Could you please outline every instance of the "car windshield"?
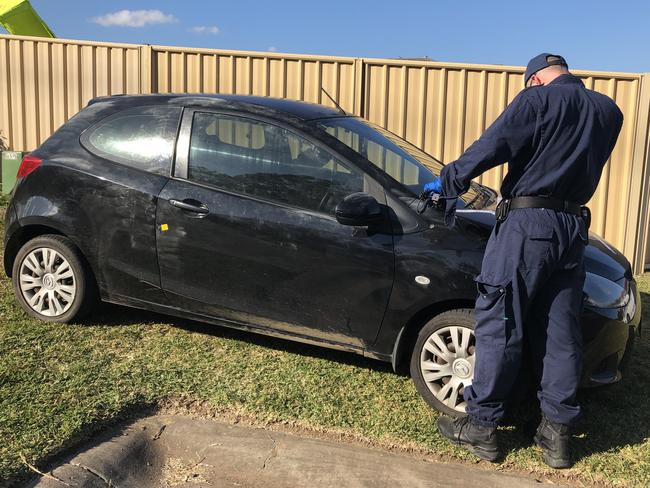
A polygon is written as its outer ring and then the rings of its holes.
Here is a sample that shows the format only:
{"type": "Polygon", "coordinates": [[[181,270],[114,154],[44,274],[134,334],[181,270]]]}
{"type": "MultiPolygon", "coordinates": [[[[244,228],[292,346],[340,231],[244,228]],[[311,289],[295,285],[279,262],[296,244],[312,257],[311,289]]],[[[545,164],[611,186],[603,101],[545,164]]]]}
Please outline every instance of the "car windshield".
{"type": "MultiPolygon", "coordinates": [[[[432,181],[440,172],[444,164],[410,143],[390,132],[376,125],[362,119],[354,117],[342,117],[316,120],[319,127],[338,139],[388,174],[408,191],[410,197],[417,197],[422,191],[425,184],[432,181]]],[[[470,190],[461,197],[467,207],[479,208],[489,204],[496,195],[493,191],[473,182],[470,190]]]]}

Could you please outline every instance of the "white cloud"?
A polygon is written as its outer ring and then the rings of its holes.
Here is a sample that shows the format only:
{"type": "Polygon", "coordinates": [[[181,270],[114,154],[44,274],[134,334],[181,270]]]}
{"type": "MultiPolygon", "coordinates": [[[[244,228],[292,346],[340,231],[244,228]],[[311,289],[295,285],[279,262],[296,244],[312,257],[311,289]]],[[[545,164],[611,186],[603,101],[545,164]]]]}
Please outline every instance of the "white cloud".
{"type": "Polygon", "coordinates": [[[268,49],[269,52],[277,52],[278,48],[274,46],[270,46],[268,49]]]}
{"type": "Polygon", "coordinates": [[[189,29],[187,29],[191,32],[198,34],[208,34],[215,35],[219,34],[220,30],[217,26],[196,26],[189,29]]]}
{"type": "Polygon", "coordinates": [[[113,26],[142,27],[148,25],[170,23],[178,21],[172,14],[166,14],[159,10],[122,10],[93,18],[92,21],[103,26],[113,26]]]}

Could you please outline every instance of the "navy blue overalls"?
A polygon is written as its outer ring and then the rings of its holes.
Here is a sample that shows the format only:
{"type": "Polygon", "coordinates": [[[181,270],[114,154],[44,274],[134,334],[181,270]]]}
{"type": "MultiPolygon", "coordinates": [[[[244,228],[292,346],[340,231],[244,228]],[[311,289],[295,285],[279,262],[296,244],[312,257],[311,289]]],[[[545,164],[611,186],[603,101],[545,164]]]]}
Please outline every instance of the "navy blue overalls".
{"type": "MultiPolygon", "coordinates": [[[[570,213],[542,208],[511,209],[504,222],[496,224],[488,242],[480,274],[476,279],[479,294],[475,306],[476,328],[476,354],[473,384],[465,390],[466,411],[473,422],[489,427],[496,426],[504,412],[504,402],[511,391],[520,370],[524,343],[528,340],[534,370],[541,382],[538,394],[542,410],[552,422],[573,425],[581,413],[575,396],[581,373],[582,336],[579,321],[582,307],[584,278],[583,254],[588,238],[587,227],[583,217],[570,213]]],[[[457,161],[444,167],[441,174],[442,196],[446,198],[446,221],[453,222],[455,197],[467,191],[471,180],[490,168],[508,162],[508,172],[500,189],[504,199],[521,196],[547,196],[584,205],[593,195],[605,164],[616,142],[623,120],[622,113],[610,98],[585,88],[580,79],[565,73],[548,84],[524,89],[486,131],[457,161]]]]}

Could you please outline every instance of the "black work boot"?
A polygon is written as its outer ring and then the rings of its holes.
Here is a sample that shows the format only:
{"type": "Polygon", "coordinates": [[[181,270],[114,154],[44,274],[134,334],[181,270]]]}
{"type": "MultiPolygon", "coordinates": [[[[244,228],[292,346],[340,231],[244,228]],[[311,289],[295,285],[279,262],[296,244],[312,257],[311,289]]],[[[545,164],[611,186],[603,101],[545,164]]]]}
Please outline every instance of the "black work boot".
{"type": "Polygon", "coordinates": [[[546,464],[557,469],[568,468],[572,466],[571,458],[569,448],[570,433],[569,432],[569,426],[553,422],[544,415],[538,427],[534,438],[535,442],[543,451],[543,458],[546,464]]]}
{"type": "Polygon", "coordinates": [[[446,438],[457,445],[465,447],[471,452],[480,458],[494,463],[499,457],[499,451],[496,434],[496,428],[492,427],[486,427],[472,423],[468,417],[464,417],[454,420],[448,417],[442,416],[438,419],[437,424],[439,432],[446,438]]]}

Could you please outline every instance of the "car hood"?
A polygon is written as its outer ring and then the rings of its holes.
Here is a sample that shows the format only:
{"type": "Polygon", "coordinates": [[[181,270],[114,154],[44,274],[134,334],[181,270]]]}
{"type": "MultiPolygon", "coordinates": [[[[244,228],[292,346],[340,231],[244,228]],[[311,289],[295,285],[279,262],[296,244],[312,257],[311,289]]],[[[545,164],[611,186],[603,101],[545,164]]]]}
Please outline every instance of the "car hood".
{"type": "MultiPolygon", "coordinates": [[[[617,281],[626,276],[631,278],[631,267],[629,262],[622,253],[602,238],[594,233],[590,232],[590,240],[585,252],[585,265],[586,271],[599,275],[612,281],[617,281]]],[[[483,209],[479,210],[467,209],[459,209],[457,212],[457,219],[462,226],[462,220],[468,220],[483,227],[490,233],[496,222],[496,218],[493,209],[483,209]]]]}

